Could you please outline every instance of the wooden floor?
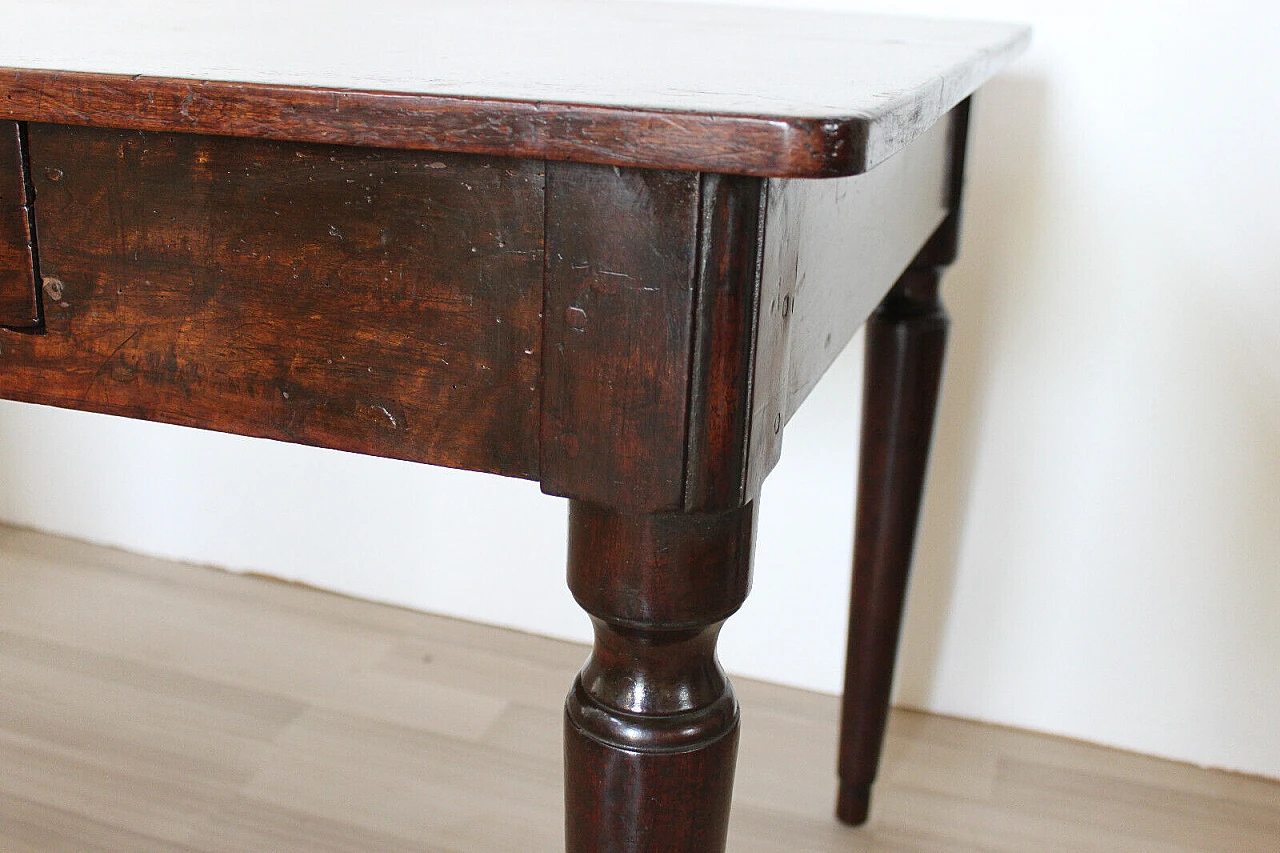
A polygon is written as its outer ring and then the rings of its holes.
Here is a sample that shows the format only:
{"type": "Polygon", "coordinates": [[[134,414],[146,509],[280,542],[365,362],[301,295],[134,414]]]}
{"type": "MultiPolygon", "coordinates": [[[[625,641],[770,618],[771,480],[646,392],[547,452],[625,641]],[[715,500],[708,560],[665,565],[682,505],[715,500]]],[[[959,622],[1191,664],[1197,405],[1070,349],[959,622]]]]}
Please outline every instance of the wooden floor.
{"type": "MultiPolygon", "coordinates": [[[[0,852],[202,851],[334,853],[560,851],[560,715],[563,695],[585,647],[352,600],[275,582],[156,561],[0,526],[0,852]]],[[[861,831],[839,826],[831,816],[837,703],[830,697],[738,679],[745,730],[729,840],[732,853],[804,853],[816,851],[1280,851],[1280,785],[1018,732],[907,712],[895,713],[872,822],[861,831]]]]}

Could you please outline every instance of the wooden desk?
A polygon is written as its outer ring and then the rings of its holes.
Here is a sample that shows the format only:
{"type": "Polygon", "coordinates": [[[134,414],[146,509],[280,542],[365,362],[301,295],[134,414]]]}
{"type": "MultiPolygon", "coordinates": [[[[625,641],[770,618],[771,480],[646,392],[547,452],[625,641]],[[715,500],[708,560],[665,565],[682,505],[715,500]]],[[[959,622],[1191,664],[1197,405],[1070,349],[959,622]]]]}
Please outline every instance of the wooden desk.
{"type": "Polygon", "coordinates": [[[5,397],[540,480],[544,492],[570,498],[569,586],[596,626],[596,648],[568,696],[565,725],[567,845],[570,852],[723,850],[739,724],[737,701],[714,656],[717,631],[747,596],[758,489],[778,457],[785,423],[852,334],[870,316],[853,608],[838,814],[853,823],[864,821],[880,746],[947,325],[937,294],[939,272],[955,255],[969,95],[1027,42],[1024,28],[706,7],[600,3],[479,4],[370,1],[357,19],[295,3],[134,3],[120,9],[56,2],[3,5],[0,69],[0,391],[5,397]]]}

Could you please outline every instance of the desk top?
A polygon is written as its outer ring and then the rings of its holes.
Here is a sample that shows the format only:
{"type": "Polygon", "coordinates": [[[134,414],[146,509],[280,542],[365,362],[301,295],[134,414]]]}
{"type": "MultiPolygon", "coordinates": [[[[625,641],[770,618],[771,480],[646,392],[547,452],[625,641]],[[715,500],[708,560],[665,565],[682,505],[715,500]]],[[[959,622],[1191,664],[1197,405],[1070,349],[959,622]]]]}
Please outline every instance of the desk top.
{"type": "Polygon", "coordinates": [[[1026,28],[1000,24],[871,17],[722,6],[570,0],[363,0],[358,4],[296,0],[0,0],[0,118],[552,158],[616,164],[790,176],[854,174],[867,170],[899,150],[1019,53],[1029,40],[1026,28]]]}

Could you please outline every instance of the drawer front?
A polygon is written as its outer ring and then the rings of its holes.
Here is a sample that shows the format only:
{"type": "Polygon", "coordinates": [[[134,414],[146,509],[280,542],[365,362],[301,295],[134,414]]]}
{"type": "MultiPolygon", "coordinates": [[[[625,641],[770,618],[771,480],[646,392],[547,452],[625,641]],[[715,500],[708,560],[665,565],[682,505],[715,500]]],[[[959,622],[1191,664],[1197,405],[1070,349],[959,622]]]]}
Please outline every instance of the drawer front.
{"type": "Polygon", "coordinates": [[[5,334],[0,362],[0,393],[5,397],[516,476],[536,477],[543,245],[543,170],[540,161],[295,144],[215,137],[31,125],[29,139],[45,316],[45,335],[5,334]]]}
{"type": "Polygon", "coordinates": [[[19,126],[16,122],[0,122],[0,325],[15,328],[28,328],[38,324],[39,314],[31,248],[27,192],[20,141],[19,126]]]}

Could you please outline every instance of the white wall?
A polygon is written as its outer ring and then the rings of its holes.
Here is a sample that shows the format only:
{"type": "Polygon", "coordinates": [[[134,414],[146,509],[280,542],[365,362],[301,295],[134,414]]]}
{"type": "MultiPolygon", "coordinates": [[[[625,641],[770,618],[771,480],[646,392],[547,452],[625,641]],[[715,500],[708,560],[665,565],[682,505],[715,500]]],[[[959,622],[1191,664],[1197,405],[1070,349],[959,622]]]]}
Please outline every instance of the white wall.
{"type": "MultiPolygon", "coordinates": [[[[902,703],[1280,778],[1280,465],[1280,54],[1273,50],[1280,14],[1274,2],[1075,2],[1069,15],[1051,0],[901,0],[877,3],[811,1],[802,5],[1025,20],[1037,28],[1032,53],[987,89],[977,108],[964,258],[947,281],[955,333],[898,687],[902,703]]],[[[289,577],[371,598],[564,636],[586,638],[587,624],[562,587],[564,503],[540,496],[531,484],[192,431],[3,403],[0,407],[0,519],[151,553],[289,577]]],[[[726,631],[722,658],[736,672],[832,691],[840,687],[860,361],[854,345],[788,428],[783,462],[765,490],[754,596],[726,631]]]]}

